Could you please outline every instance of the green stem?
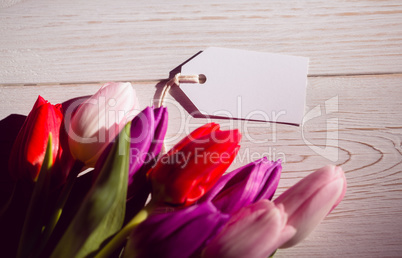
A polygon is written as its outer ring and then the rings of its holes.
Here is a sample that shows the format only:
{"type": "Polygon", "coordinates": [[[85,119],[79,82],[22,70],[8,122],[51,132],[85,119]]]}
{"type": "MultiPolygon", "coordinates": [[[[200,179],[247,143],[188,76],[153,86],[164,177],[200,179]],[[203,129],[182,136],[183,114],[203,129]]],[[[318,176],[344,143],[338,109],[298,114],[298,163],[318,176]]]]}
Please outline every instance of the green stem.
{"type": "Polygon", "coordinates": [[[147,218],[150,210],[145,207],[135,216],[127,223],[125,227],[120,230],[98,253],[94,258],[108,257],[118,248],[123,245],[127,238],[135,227],[142,222],[147,218]]]}
{"type": "Polygon", "coordinates": [[[46,207],[49,192],[50,182],[50,172],[52,168],[53,164],[52,153],[52,135],[50,132],[49,135],[45,155],[38,176],[35,182],[35,184],[29,203],[24,222],[22,231],[19,242],[17,253],[17,258],[24,257],[28,257],[32,251],[41,235],[41,233],[45,207],[46,207]]]}
{"type": "Polygon", "coordinates": [[[61,216],[64,206],[68,198],[76,180],[77,176],[85,164],[78,160],[76,160],[68,176],[65,184],[58,199],[57,200],[56,205],[51,215],[47,224],[44,229],[42,240],[36,254],[40,254],[47,243],[53,231],[56,226],[58,221],[61,216]]]}

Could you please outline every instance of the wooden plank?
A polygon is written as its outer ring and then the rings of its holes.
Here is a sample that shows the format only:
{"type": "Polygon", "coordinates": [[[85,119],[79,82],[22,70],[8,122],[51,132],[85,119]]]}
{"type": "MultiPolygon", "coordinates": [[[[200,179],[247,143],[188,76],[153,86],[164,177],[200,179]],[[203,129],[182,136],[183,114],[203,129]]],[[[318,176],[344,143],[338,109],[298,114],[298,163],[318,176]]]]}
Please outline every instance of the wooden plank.
{"type": "MultiPolygon", "coordinates": [[[[221,123],[223,128],[239,128],[243,134],[242,148],[231,169],[241,166],[264,155],[270,158],[283,160],[283,173],[277,195],[311,172],[329,163],[341,165],[346,172],[348,187],[346,197],[341,203],[316,230],[316,231],[298,246],[278,252],[278,257],[372,257],[399,256],[402,251],[402,212],[400,208],[402,203],[402,99],[402,75],[367,76],[324,78],[309,78],[306,113],[306,121],[303,127],[294,127],[289,125],[216,119],[212,121],[221,123]],[[318,105],[322,113],[318,116],[313,112],[318,105]]],[[[100,85],[75,85],[23,86],[0,86],[0,120],[12,113],[27,114],[39,93],[54,103],[64,101],[71,98],[94,93],[100,85]]],[[[208,119],[191,117],[170,95],[166,101],[169,111],[169,123],[166,144],[168,149],[198,125],[208,122],[208,119]]],[[[153,102],[154,97],[161,87],[155,83],[134,84],[143,107],[153,102]]]]}
{"type": "Polygon", "coordinates": [[[258,0],[248,1],[240,0],[230,1],[226,0],[186,1],[173,0],[168,3],[157,1],[100,0],[95,3],[88,1],[67,1],[40,0],[36,1],[24,1],[0,10],[0,83],[82,82],[94,81],[159,79],[168,77],[169,71],[199,51],[211,46],[217,46],[304,56],[310,57],[310,75],[393,73],[402,73],[402,3],[396,0],[376,1],[356,1],[346,3],[342,1],[268,1],[258,0]]]}

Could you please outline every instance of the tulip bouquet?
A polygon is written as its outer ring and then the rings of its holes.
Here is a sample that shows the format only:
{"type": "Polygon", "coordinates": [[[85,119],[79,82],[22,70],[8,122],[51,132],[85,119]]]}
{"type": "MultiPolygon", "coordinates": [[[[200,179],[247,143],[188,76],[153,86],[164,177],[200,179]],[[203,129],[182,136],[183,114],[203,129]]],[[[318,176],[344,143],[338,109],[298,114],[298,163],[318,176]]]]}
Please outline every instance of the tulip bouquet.
{"type": "Polygon", "coordinates": [[[3,254],[12,257],[267,257],[274,254],[277,249],[294,246],[307,236],[341,201],[346,192],[346,178],[341,168],[332,166],[322,168],[303,179],[273,200],[282,170],[281,161],[269,161],[265,157],[230,172],[225,173],[237,155],[241,135],[238,130],[221,130],[218,124],[212,123],[199,127],[162,156],[161,151],[167,127],[168,116],[166,107],[148,107],[140,112],[135,91],[129,83],[107,83],[94,96],[78,98],[62,104],[53,105],[39,96],[21,128],[10,153],[8,171],[10,175],[10,192],[0,208],[1,235],[4,240],[3,254]]]}

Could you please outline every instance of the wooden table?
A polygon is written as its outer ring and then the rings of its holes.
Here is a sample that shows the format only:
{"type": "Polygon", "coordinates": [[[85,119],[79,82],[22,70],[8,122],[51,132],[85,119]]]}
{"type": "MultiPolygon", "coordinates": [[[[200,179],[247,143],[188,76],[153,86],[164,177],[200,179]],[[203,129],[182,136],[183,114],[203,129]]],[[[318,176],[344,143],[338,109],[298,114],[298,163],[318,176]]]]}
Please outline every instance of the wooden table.
{"type": "MultiPolygon", "coordinates": [[[[346,172],[348,187],[345,199],[307,239],[294,248],[279,251],[276,257],[389,257],[402,256],[402,15],[402,3],[398,1],[268,1],[259,0],[155,1],[150,0],[128,1],[27,0],[20,2],[15,0],[1,2],[0,18],[0,120],[14,113],[27,115],[39,93],[54,104],[78,96],[92,94],[106,81],[131,81],[138,93],[143,107],[151,104],[159,81],[168,77],[168,72],[199,51],[211,46],[216,46],[310,57],[305,123],[302,127],[277,124],[221,120],[212,120],[222,123],[222,127],[238,127],[243,133],[241,153],[232,168],[238,167],[264,154],[273,159],[282,158],[284,162],[282,178],[278,194],[307,174],[329,163],[341,165],[346,172]]],[[[169,126],[166,142],[169,147],[198,125],[205,123],[208,119],[193,118],[169,96],[169,126]]]]}

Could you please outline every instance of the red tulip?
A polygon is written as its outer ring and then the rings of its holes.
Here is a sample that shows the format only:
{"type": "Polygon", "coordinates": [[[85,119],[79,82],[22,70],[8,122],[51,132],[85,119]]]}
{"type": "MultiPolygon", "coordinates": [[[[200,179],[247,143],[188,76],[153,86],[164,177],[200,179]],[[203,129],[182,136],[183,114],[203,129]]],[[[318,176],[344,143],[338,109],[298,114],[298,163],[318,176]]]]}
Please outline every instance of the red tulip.
{"type": "Polygon", "coordinates": [[[49,134],[51,133],[53,139],[52,144],[53,162],[57,158],[58,154],[61,149],[59,143],[59,134],[61,122],[63,117],[60,104],[54,105],[51,104],[40,96],[39,96],[31,111],[27,117],[14,143],[9,160],[9,169],[12,177],[16,179],[24,179],[36,181],[45,155],[49,134]]]}
{"type": "Polygon", "coordinates": [[[211,123],[198,128],[180,142],[161,158],[153,169],[148,172],[148,176],[152,184],[152,191],[153,198],[156,202],[160,202],[173,205],[189,205],[193,203],[203,196],[217,181],[231,164],[235,157],[239,148],[238,144],[241,138],[241,134],[236,130],[221,131],[218,124],[211,123]]]}

